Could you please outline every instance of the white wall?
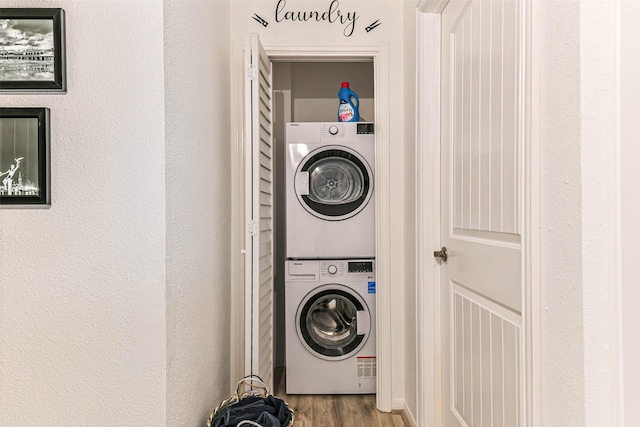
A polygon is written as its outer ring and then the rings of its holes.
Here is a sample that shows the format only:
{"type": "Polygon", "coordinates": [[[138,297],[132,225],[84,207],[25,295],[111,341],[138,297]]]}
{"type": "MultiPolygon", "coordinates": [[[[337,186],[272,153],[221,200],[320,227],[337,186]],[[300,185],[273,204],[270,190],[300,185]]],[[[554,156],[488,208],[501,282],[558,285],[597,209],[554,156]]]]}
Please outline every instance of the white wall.
{"type": "Polygon", "coordinates": [[[563,2],[542,2],[541,81],[541,169],[542,323],[542,387],[543,425],[562,425],[591,426],[616,425],[615,362],[613,350],[616,332],[613,325],[616,278],[614,203],[616,198],[613,182],[615,163],[612,159],[615,142],[615,6],[614,2],[567,1],[563,2]]]}
{"type": "MultiPolygon", "coordinates": [[[[2,106],[50,106],[52,125],[52,207],[47,210],[1,210],[0,245],[0,423],[4,427],[32,426],[44,422],[52,426],[115,425],[202,426],[211,409],[229,394],[230,182],[228,1],[95,1],[61,1],[54,5],[66,9],[68,93],[63,95],[0,95],[2,106]]],[[[2,1],[0,7],[51,7],[50,1],[2,1]]]]}
{"type": "Polygon", "coordinates": [[[291,88],[293,96],[292,105],[293,120],[302,122],[309,121],[337,121],[338,103],[338,91],[340,90],[342,81],[350,81],[350,87],[358,96],[360,103],[358,108],[361,121],[374,121],[374,85],[373,62],[340,62],[326,63],[308,62],[306,63],[291,63],[291,70],[292,79],[291,88]]]}
{"type": "Polygon", "coordinates": [[[581,248],[581,175],[580,130],[579,3],[575,1],[562,2],[543,2],[542,16],[541,113],[541,225],[542,269],[541,273],[543,306],[542,319],[543,425],[584,425],[584,377],[581,273],[582,269],[581,248]]]}
{"type": "Polygon", "coordinates": [[[229,1],[164,0],[165,86],[167,256],[167,426],[201,426],[215,405],[229,396],[230,338],[230,199],[230,161],[231,153],[229,101],[229,1]]]}
{"type": "Polygon", "coordinates": [[[617,387],[612,356],[616,340],[613,319],[614,288],[618,286],[617,267],[617,245],[614,240],[615,227],[613,207],[616,203],[616,190],[614,186],[614,173],[617,166],[613,158],[616,142],[616,87],[615,83],[616,61],[616,10],[614,2],[600,1],[582,1],[580,9],[580,54],[581,128],[580,132],[582,197],[582,271],[584,342],[585,426],[618,425],[614,408],[618,397],[613,388],[617,387]]]}
{"type": "MultiPolygon", "coordinates": [[[[44,210],[0,210],[0,425],[14,427],[32,426],[45,423],[51,426],[110,425],[165,425],[166,310],[165,303],[166,274],[164,84],[162,1],[58,1],[54,6],[66,9],[68,93],[64,95],[0,95],[1,106],[47,106],[51,108],[52,208],[44,210]]],[[[49,1],[1,1],[0,7],[53,6],[49,1]]]]}
{"type": "Polygon", "coordinates": [[[620,1],[621,11],[621,149],[620,157],[621,163],[621,248],[623,331],[623,356],[624,370],[620,380],[624,390],[624,425],[630,427],[640,425],[640,367],[637,362],[640,358],[640,341],[638,337],[638,325],[640,325],[640,312],[637,305],[640,300],[640,288],[638,284],[640,273],[640,243],[638,239],[640,235],[640,201],[637,196],[640,192],[640,169],[637,164],[640,157],[640,146],[637,141],[640,130],[640,82],[637,78],[640,74],[640,60],[637,54],[637,44],[640,39],[640,28],[637,24],[640,19],[640,2],[620,1]]]}

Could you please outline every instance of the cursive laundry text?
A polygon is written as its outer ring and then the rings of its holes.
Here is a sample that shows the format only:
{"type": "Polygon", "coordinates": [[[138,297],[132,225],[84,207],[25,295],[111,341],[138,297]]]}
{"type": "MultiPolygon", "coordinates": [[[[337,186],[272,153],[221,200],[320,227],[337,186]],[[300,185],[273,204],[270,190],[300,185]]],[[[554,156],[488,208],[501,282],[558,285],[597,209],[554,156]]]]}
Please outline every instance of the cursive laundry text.
{"type": "Polygon", "coordinates": [[[344,13],[339,9],[339,0],[332,0],[327,10],[321,11],[296,11],[286,10],[286,0],[279,0],[276,6],[275,16],[276,22],[289,21],[326,21],[330,23],[337,22],[344,25],[343,34],[347,37],[351,36],[354,31],[356,21],[358,17],[355,11],[344,13]]]}

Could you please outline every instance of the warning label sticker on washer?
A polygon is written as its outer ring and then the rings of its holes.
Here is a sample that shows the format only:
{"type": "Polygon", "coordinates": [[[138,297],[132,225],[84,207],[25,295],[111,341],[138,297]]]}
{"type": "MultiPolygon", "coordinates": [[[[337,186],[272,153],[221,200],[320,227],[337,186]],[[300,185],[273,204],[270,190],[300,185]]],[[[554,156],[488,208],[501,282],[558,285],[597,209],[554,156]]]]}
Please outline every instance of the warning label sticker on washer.
{"type": "Polygon", "coordinates": [[[376,282],[368,282],[368,294],[376,294],[376,282]]]}
{"type": "Polygon", "coordinates": [[[367,378],[376,377],[376,372],[377,368],[376,363],[376,356],[357,356],[357,362],[358,378],[367,378]]]}

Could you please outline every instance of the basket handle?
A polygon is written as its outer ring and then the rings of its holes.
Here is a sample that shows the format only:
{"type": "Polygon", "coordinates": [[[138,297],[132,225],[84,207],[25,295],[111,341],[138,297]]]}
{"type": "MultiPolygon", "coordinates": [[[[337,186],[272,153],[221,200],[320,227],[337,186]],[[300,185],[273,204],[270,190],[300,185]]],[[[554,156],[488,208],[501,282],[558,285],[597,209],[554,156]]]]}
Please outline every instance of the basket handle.
{"type": "Polygon", "coordinates": [[[263,426],[253,421],[249,420],[244,420],[237,424],[236,427],[239,427],[245,425],[249,425],[259,427],[263,427],[263,426]]]}
{"type": "Polygon", "coordinates": [[[266,398],[270,393],[268,388],[264,381],[257,375],[253,374],[246,376],[239,381],[236,387],[236,395],[238,399],[242,399],[245,396],[250,395],[254,395],[266,398]],[[242,395],[240,391],[243,386],[248,386],[250,390],[242,393],[242,395]],[[261,392],[257,392],[253,389],[261,390],[261,392]]]}

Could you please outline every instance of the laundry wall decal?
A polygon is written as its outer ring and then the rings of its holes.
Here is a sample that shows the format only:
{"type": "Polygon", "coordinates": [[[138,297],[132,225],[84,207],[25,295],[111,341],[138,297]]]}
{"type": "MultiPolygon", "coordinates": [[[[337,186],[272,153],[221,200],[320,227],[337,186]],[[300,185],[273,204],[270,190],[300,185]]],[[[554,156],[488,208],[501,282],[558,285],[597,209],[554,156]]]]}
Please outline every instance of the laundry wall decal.
{"type": "MultiPolygon", "coordinates": [[[[351,11],[345,12],[341,10],[339,0],[333,0],[325,7],[309,10],[296,10],[287,4],[287,0],[278,0],[275,7],[275,22],[278,23],[287,21],[296,22],[326,22],[332,24],[338,24],[342,26],[344,36],[349,37],[353,34],[356,28],[356,23],[360,17],[356,11],[351,11]]],[[[255,13],[251,17],[261,25],[266,28],[269,24],[267,20],[255,13]]],[[[367,33],[382,24],[378,19],[364,29],[367,33]]]]}
{"type": "Polygon", "coordinates": [[[254,15],[252,18],[262,25],[266,28],[267,27],[269,23],[263,18],[258,15],[259,14],[254,13],[254,15]]]}
{"type": "Polygon", "coordinates": [[[381,23],[378,18],[368,26],[365,28],[366,32],[370,32],[372,30],[376,28],[380,25],[381,25],[381,23]]]}

